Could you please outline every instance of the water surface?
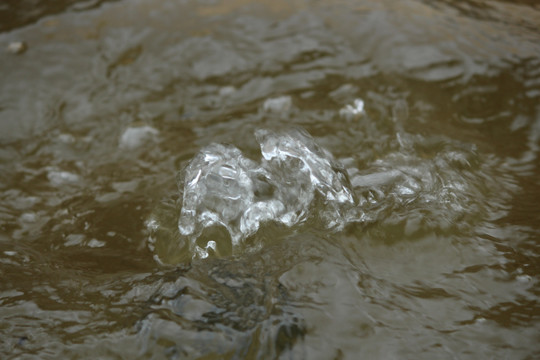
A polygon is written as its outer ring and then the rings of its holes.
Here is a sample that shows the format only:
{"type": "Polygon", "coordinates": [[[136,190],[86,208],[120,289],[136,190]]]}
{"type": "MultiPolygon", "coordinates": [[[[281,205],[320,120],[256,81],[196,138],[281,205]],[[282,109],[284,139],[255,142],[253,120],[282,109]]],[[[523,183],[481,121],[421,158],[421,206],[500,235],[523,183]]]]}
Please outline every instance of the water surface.
{"type": "Polygon", "coordinates": [[[0,6],[0,74],[0,314],[1,358],[283,359],[532,359],[540,357],[540,261],[540,160],[540,8],[530,1],[201,1],[135,0],[37,2],[33,12],[27,11],[30,2],[0,6]],[[24,41],[27,51],[17,54],[7,50],[11,42],[24,41]]]}

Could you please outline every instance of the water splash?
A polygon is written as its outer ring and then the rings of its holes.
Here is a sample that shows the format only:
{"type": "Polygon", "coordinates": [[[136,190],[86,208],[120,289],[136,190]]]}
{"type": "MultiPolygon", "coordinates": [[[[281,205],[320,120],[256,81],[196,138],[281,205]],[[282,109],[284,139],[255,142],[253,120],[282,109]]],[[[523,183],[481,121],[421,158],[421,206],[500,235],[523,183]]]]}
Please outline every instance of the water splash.
{"type": "Polygon", "coordinates": [[[364,211],[364,221],[370,223],[379,222],[376,237],[385,241],[398,240],[403,238],[414,239],[430,233],[441,234],[465,233],[472,237],[478,225],[485,221],[495,221],[507,213],[508,208],[504,205],[518,189],[514,178],[510,175],[504,162],[493,156],[485,156],[479,153],[475,146],[460,143],[443,138],[435,140],[403,132],[396,132],[400,151],[392,152],[370,164],[368,168],[361,170],[351,167],[349,169],[352,186],[358,199],[358,204],[364,211]]]}
{"type": "Polygon", "coordinates": [[[181,213],[177,219],[174,205],[165,208],[146,224],[152,235],[149,243],[158,260],[173,264],[191,257],[205,258],[213,254],[221,256],[260,248],[265,245],[267,237],[278,238],[274,227],[269,231],[260,231],[261,224],[270,224],[291,234],[291,228],[307,224],[325,231],[341,231],[348,223],[379,224],[366,229],[370,236],[386,241],[418,238],[430,233],[464,232],[472,235],[477,224],[484,220],[497,218],[502,215],[501,201],[506,199],[514,186],[511,178],[505,180],[503,166],[496,158],[480,156],[475,147],[442,138],[434,142],[419,135],[411,135],[395,123],[396,149],[370,163],[364,164],[345,159],[346,171],[327,150],[319,146],[307,132],[297,129],[285,131],[256,130],[255,137],[260,146],[260,160],[247,158],[242,151],[232,145],[212,144],[202,149],[179,174],[178,182],[182,198],[176,209],[181,213]]]}
{"type": "Polygon", "coordinates": [[[179,232],[183,236],[188,237],[191,250],[203,258],[208,256],[208,251],[217,249],[214,239],[205,240],[207,244],[196,244],[205,229],[217,226],[224,227],[231,237],[233,252],[244,240],[258,230],[261,223],[270,221],[290,227],[315,216],[326,229],[342,228],[353,215],[355,202],[347,177],[341,166],[336,163],[330,153],[318,146],[310,135],[301,130],[293,130],[286,132],[276,132],[268,130],[257,130],[256,138],[260,145],[262,160],[258,163],[244,156],[240,150],[232,146],[213,144],[201,150],[191,161],[183,172],[179,184],[183,192],[183,203],[178,223],[179,232]],[[311,211],[317,202],[317,212],[311,211]]]}

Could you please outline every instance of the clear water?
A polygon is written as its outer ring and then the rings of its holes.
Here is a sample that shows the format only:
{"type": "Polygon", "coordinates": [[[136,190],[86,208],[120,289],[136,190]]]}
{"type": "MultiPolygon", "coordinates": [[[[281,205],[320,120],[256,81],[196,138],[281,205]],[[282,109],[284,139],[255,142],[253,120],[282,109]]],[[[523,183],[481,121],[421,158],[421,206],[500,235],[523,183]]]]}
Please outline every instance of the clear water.
{"type": "Polygon", "coordinates": [[[121,1],[42,1],[0,5],[0,169],[0,358],[251,359],[534,359],[540,357],[540,188],[540,8],[532,1],[213,1],[127,0],[121,1]],[[16,42],[25,42],[24,51],[13,51],[16,42]]]}

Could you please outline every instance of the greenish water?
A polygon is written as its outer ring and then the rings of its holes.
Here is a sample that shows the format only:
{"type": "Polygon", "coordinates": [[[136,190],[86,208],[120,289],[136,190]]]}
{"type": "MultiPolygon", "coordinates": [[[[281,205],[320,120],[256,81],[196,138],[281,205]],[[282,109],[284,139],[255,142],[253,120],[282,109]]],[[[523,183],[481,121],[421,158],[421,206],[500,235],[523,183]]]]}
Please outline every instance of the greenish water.
{"type": "Polygon", "coordinates": [[[216,1],[126,0],[122,1],[28,1],[0,5],[0,274],[0,358],[207,359],[532,359],[540,357],[540,189],[540,7],[528,1],[216,1]],[[13,43],[24,42],[26,50],[16,53],[13,43]]]}

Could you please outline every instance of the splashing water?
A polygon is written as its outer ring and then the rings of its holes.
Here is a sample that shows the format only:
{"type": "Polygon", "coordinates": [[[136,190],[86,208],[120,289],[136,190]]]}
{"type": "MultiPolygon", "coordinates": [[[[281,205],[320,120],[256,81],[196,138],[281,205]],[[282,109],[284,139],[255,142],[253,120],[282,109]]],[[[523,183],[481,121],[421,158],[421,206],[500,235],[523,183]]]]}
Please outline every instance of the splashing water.
{"type": "Polygon", "coordinates": [[[333,159],[332,155],[318,146],[309,134],[301,130],[294,130],[287,132],[275,132],[267,130],[258,130],[255,136],[261,147],[262,160],[260,164],[245,157],[240,150],[232,146],[213,144],[203,149],[192,160],[183,172],[184,176],[179,185],[183,188],[183,204],[178,224],[180,234],[189,238],[190,246],[200,257],[207,257],[209,249],[216,250],[216,241],[208,240],[204,249],[195,243],[205,229],[216,225],[224,227],[230,235],[233,249],[241,245],[244,240],[258,230],[261,223],[271,221],[290,227],[314,216],[328,229],[342,228],[353,215],[355,201],[345,172],[333,159]],[[319,199],[322,205],[316,214],[311,211],[313,203],[319,199]]]}
{"type": "MultiPolygon", "coordinates": [[[[249,158],[233,145],[212,144],[202,149],[179,174],[178,183],[182,197],[179,219],[160,226],[170,214],[158,214],[148,224],[151,232],[150,243],[158,261],[164,260],[160,254],[167,253],[167,263],[185,260],[186,256],[204,258],[212,254],[218,255],[237,254],[247,249],[256,250],[264,245],[263,237],[255,235],[263,224],[272,224],[285,229],[304,224],[328,231],[340,231],[350,223],[369,224],[379,221],[387,230],[370,235],[385,241],[404,236],[411,238],[420,237],[427,233],[443,233],[460,230],[472,234],[475,224],[488,218],[501,217],[501,201],[506,198],[513,182],[500,174],[502,166],[495,158],[481,157],[474,147],[444,138],[428,140],[419,135],[414,135],[404,132],[402,122],[406,119],[407,105],[399,102],[401,116],[394,115],[393,124],[397,147],[366,165],[350,158],[342,160],[347,164],[346,168],[336,161],[330,152],[318,145],[306,131],[296,128],[286,131],[256,130],[255,137],[260,146],[261,157],[258,162],[249,158]],[[183,255],[169,259],[170,248],[158,250],[160,237],[168,237],[172,244],[177,243],[183,255]],[[177,235],[155,235],[160,231],[177,226],[177,235]],[[483,198],[492,198],[491,202],[479,201],[483,198]]],[[[175,212],[172,207],[162,212],[175,212]]],[[[355,126],[363,125],[361,120],[355,126]]]]}

